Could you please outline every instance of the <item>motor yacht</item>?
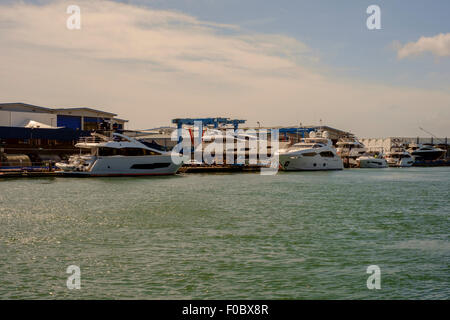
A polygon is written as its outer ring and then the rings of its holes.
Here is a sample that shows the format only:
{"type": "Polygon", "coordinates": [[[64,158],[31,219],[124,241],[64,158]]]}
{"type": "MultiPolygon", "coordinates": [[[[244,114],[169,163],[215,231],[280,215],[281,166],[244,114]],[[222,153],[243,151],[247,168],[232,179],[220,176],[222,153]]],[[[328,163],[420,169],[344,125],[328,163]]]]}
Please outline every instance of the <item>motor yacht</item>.
{"type": "Polygon", "coordinates": [[[440,148],[434,147],[433,145],[429,144],[413,144],[407,149],[408,151],[413,157],[415,161],[431,161],[436,160],[442,157],[443,157],[446,152],[446,151],[440,148]]]}
{"type": "Polygon", "coordinates": [[[229,164],[237,164],[237,163],[249,165],[253,164],[261,166],[267,166],[271,164],[272,155],[278,150],[279,146],[286,146],[288,143],[279,142],[275,144],[269,139],[261,139],[257,130],[253,130],[253,134],[230,130],[225,131],[221,130],[208,128],[202,138],[203,146],[203,150],[222,150],[222,162],[229,164]]]}
{"type": "Polygon", "coordinates": [[[300,141],[285,149],[281,149],[277,152],[281,169],[288,171],[308,171],[331,170],[343,170],[343,164],[342,159],[338,156],[336,151],[332,144],[331,140],[327,138],[327,133],[323,132],[321,137],[316,137],[312,132],[309,138],[303,138],[300,141]]]}
{"type": "Polygon", "coordinates": [[[134,139],[119,133],[113,133],[112,138],[95,133],[90,137],[84,138],[74,146],[80,148],[80,155],[71,156],[67,162],[60,162],[55,164],[59,169],[63,170],[65,174],[76,175],[99,176],[123,176],[158,175],[168,175],[176,173],[183,163],[181,155],[154,149],[134,139]],[[89,154],[82,154],[81,150],[87,150],[89,154]]]}
{"type": "Polygon", "coordinates": [[[393,146],[389,152],[387,152],[385,157],[387,162],[390,167],[410,167],[414,164],[414,160],[410,153],[406,151],[403,147],[397,146],[393,146]]]}
{"type": "Polygon", "coordinates": [[[357,166],[360,168],[387,168],[388,166],[387,160],[382,157],[382,156],[378,155],[378,156],[367,154],[362,156],[361,156],[356,159],[357,166]]]}
{"type": "Polygon", "coordinates": [[[336,144],[336,150],[338,155],[342,157],[348,157],[356,159],[357,158],[361,156],[366,154],[367,150],[365,146],[355,138],[344,138],[339,140],[336,144]]]}
{"type": "MultiPolygon", "coordinates": [[[[367,151],[366,147],[354,137],[350,137],[346,138],[341,138],[336,144],[336,149],[337,153],[345,162],[346,166],[351,167],[359,167],[360,163],[356,160],[360,157],[366,155],[367,151]]],[[[364,164],[368,161],[363,161],[364,164]]]]}

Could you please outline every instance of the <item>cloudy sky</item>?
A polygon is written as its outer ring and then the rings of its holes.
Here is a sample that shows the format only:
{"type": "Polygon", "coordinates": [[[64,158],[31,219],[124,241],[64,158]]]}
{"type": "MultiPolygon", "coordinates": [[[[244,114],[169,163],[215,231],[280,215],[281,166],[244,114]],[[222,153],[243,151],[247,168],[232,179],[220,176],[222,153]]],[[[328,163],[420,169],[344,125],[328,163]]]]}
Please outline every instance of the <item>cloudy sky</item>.
{"type": "Polygon", "coordinates": [[[67,107],[84,106],[113,112],[130,121],[130,128],[141,129],[169,125],[172,118],[185,117],[221,116],[243,119],[252,127],[259,120],[263,126],[279,125],[325,124],[353,132],[362,137],[405,136],[426,136],[418,127],[424,128],[440,136],[450,136],[450,1],[380,0],[311,1],[295,0],[151,0],[121,1],[7,1],[0,3],[0,102],[23,102],[50,107],[67,107]],[[367,6],[377,4],[381,9],[381,30],[367,30],[367,6]],[[66,26],[68,4],[81,7],[81,30],[69,30],[66,26]]]}

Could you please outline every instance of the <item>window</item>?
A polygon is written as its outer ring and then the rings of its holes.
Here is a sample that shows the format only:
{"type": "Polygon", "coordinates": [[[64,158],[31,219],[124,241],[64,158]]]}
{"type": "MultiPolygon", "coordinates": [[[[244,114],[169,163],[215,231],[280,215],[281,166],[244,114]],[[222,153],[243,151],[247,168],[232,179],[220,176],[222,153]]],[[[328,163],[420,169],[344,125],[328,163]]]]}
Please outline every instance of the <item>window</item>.
{"type": "Polygon", "coordinates": [[[330,151],[324,151],[319,154],[323,157],[333,158],[334,156],[334,154],[330,151]]]}
{"type": "Polygon", "coordinates": [[[120,154],[126,156],[141,156],[145,155],[145,149],[135,148],[122,148],[124,149],[120,149],[120,154]]]}
{"type": "Polygon", "coordinates": [[[99,148],[99,156],[139,156],[156,155],[160,155],[160,153],[151,150],[140,148],[120,148],[122,149],[112,148],[103,147],[99,148]]]}
{"type": "Polygon", "coordinates": [[[311,153],[302,153],[303,156],[312,157],[317,155],[317,153],[313,152],[309,152],[311,153]]]}
{"type": "Polygon", "coordinates": [[[130,167],[130,169],[153,169],[169,167],[172,164],[170,163],[153,163],[149,164],[135,164],[130,167]]]}
{"type": "Polygon", "coordinates": [[[118,155],[118,152],[116,152],[120,149],[112,148],[107,148],[103,147],[98,149],[98,155],[101,156],[113,156],[118,155]]]}

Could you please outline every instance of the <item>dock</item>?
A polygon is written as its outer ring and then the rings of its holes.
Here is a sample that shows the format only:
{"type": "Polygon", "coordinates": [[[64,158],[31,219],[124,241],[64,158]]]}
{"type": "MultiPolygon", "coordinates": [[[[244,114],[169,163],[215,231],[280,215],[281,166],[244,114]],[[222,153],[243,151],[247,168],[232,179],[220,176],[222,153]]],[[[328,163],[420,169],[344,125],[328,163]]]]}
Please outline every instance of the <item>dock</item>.
{"type": "Polygon", "coordinates": [[[14,170],[6,171],[8,170],[4,170],[0,171],[0,178],[26,178],[47,177],[58,177],[63,175],[63,171],[20,171],[14,170]]]}
{"type": "MultiPolygon", "coordinates": [[[[247,172],[258,172],[261,170],[261,166],[255,165],[198,165],[192,166],[188,165],[180,168],[177,173],[224,173],[247,172]]],[[[7,169],[0,169],[0,178],[29,178],[52,177],[68,177],[71,175],[64,174],[63,171],[34,170],[7,169]]]]}
{"type": "Polygon", "coordinates": [[[217,173],[238,172],[257,172],[261,170],[261,166],[253,165],[199,165],[195,166],[184,166],[180,168],[179,173],[217,173]]]}

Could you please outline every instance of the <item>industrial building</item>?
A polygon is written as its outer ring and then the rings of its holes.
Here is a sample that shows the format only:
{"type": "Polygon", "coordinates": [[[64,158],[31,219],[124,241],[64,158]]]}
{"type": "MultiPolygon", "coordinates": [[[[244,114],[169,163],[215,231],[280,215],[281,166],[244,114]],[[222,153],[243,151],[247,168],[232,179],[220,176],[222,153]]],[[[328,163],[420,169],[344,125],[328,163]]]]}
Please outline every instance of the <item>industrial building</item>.
{"type": "Polygon", "coordinates": [[[123,130],[128,121],[116,118],[116,114],[86,107],[66,108],[51,108],[22,103],[0,103],[0,167],[29,166],[39,166],[48,161],[59,161],[78,151],[74,146],[75,142],[81,137],[90,135],[90,131],[105,130],[123,130]]]}
{"type": "Polygon", "coordinates": [[[76,130],[84,130],[88,131],[101,129],[102,124],[108,123],[113,127],[117,129],[125,129],[126,120],[116,118],[116,114],[86,107],[64,108],[51,108],[22,103],[0,103],[0,127],[23,127],[46,128],[68,128],[76,130]]]}

